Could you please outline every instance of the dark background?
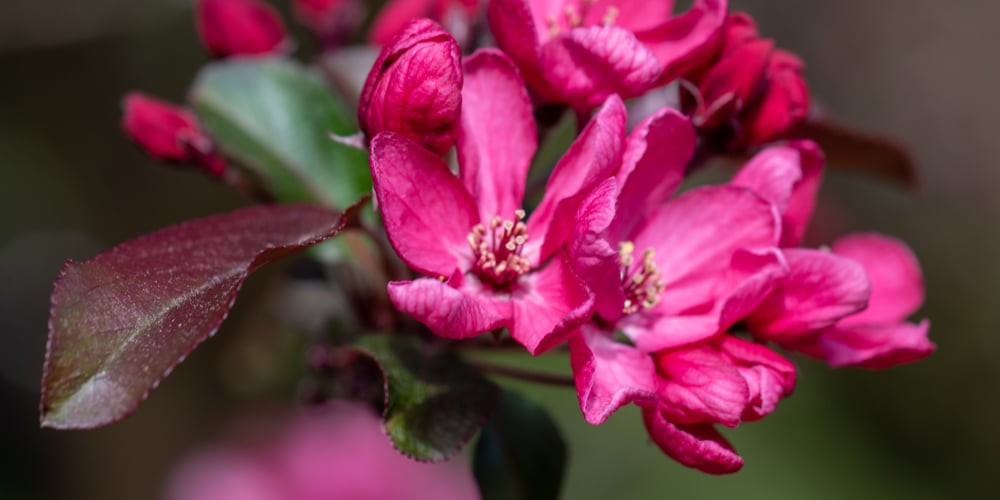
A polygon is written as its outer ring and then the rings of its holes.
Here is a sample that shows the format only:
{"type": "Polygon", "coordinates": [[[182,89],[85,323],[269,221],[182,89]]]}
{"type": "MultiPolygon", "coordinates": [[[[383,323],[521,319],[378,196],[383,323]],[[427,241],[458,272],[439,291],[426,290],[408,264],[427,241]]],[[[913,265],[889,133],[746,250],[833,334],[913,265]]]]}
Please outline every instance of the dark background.
{"type": "MultiPolygon", "coordinates": [[[[826,236],[853,230],[877,230],[900,237],[911,245],[924,266],[929,297],[919,317],[929,317],[938,352],[922,363],[879,373],[831,369],[803,359],[798,390],[769,418],[726,433],[748,461],[742,473],[720,479],[684,469],[661,455],[644,435],[637,411],[625,410],[600,427],[590,427],[581,419],[572,390],[543,388],[533,391],[557,416],[573,452],[564,498],[834,498],[876,499],[987,498],[995,488],[1000,446],[1000,372],[998,339],[1000,284],[1000,169],[996,163],[1000,125],[998,3],[981,0],[891,0],[869,1],[733,0],[734,7],[754,14],[764,33],[803,57],[813,94],[832,115],[848,123],[894,136],[912,149],[920,167],[921,187],[912,191],[878,179],[835,171],[827,174],[815,233],[826,236]]],[[[192,172],[167,168],[144,157],[119,130],[119,99],[126,91],[137,88],[179,103],[196,71],[207,60],[195,35],[189,0],[3,0],[0,9],[0,355],[0,498],[157,499],[172,466],[185,454],[222,435],[233,416],[276,403],[247,387],[246,374],[262,341],[255,332],[265,288],[278,276],[274,271],[252,278],[229,323],[171,375],[136,414],[113,426],[88,432],[39,431],[37,405],[51,282],[65,258],[85,259],[119,242],[175,222],[248,204],[248,200],[192,172]]],[[[566,360],[552,354],[549,364],[565,367],[566,360]]]]}

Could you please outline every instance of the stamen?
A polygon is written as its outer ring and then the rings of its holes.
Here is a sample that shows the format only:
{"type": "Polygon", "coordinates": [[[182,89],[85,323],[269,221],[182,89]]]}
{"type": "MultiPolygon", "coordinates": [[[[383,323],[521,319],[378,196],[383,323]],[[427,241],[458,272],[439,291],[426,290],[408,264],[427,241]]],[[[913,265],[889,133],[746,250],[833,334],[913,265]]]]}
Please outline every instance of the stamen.
{"type": "Polygon", "coordinates": [[[565,8],[565,14],[569,27],[572,28],[580,27],[582,24],[582,18],[580,14],[577,10],[575,6],[571,5],[567,5],[565,8]]]}
{"type": "Polygon", "coordinates": [[[473,271],[484,281],[498,288],[505,287],[530,270],[530,262],[522,256],[523,247],[528,238],[526,225],[522,222],[527,214],[522,210],[515,210],[516,220],[503,220],[498,216],[491,218],[488,230],[482,223],[473,227],[468,237],[468,241],[476,260],[473,271]]]}
{"type": "Polygon", "coordinates": [[[658,304],[660,296],[666,286],[662,281],[654,260],[655,252],[651,247],[643,252],[642,262],[633,268],[634,260],[634,244],[628,240],[619,244],[619,261],[621,265],[621,277],[626,299],[623,308],[623,314],[631,314],[636,312],[641,308],[651,308],[658,304]]]}
{"type": "Polygon", "coordinates": [[[614,22],[617,18],[619,14],[618,8],[614,6],[609,6],[601,20],[602,24],[606,26],[614,24],[614,22]]]}

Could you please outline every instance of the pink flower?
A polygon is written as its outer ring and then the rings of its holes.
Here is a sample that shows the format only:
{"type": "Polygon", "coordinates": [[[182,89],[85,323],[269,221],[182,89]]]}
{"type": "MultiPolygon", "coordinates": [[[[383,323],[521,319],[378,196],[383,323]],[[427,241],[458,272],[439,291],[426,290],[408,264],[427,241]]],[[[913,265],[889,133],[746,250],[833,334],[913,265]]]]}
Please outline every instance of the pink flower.
{"type": "Polygon", "coordinates": [[[746,13],[735,13],[726,20],[724,45],[718,59],[686,77],[697,87],[697,92],[682,92],[684,108],[699,131],[710,134],[725,147],[736,150],[761,145],[778,139],[807,118],[809,107],[809,92],[803,77],[803,64],[796,56],[786,51],[774,48],[773,40],[760,38],[754,21],[746,13]]]}
{"type": "Polygon", "coordinates": [[[215,177],[221,177],[225,171],[226,165],[223,159],[214,152],[214,147],[210,138],[202,129],[196,117],[188,110],[168,103],[139,92],[130,92],[124,97],[122,124],[125,133],[151,156],[161,160],[196,164],[215,177]]]}
{"type": "Polygon", "coordinates": [[[396,132],[442,156],[454,145],[458,131],[457,126],[462,103],[462,78],[461,53],[454,39],[430,19],[419,19],[408,23],[403,31],[388,45],[383,48],[368,77],[361,94],[358,115],[361,128],[369,138],[383,131],[396,132]]]}
{"type": "Polygon", "coordinates": [[[282,52],[287,48],[286,32],[284,25],[276,10],[266,3],[256,0],[198,0],[196,14],[196,23],[199,34],[205,46],[214,57],[221,58],[242,55],[257,55],[282,52]]]}
{"type": "Polygon", "coordinates": [[[498,44],[517,63],[530,86],[544,100],[567,104],[579,110],[591,109],[615,92],[624,98],[640,95],[653,87],[671,80],[713,57],[721,41],[720,33],[727,11],[727,0],[697,0],[689,11],[679,16],[672,16],[673,1],[619,0],[492,0],[488,9],[490,25],[498,44]]]}
{"type": "Polygon", "coordinates": [[[334,48],[344,43],[351,34],[360,24],[363,20],[363,9],[357,0],[293,0],[292,5],[293,13],[298,20],[312,31],[327,50],[334,48]]]}
{"type": "Polygon", "coordinates": [[[185,461],[174,473],[166,495],[169,500],[289,500],[384,499],[431,498],[445,500],[465,500],[479,498],[477,488],[466,465],[456,462],[431,464],[412,461],[394,450],[381,429],[378,417],[366,407],[345,403],[332,404],[332,414],[306,414],[287,421],[277,437],[251,448],[228,445],[218,445],[202,451],[185,461]]]}
{"type": "Polygon", "coordinates": [[[369,38],[372,43],[379,45],[386,45],[401,31],[409,21],[418,18],[429,18],[442,23],[455,38],[463,45],[469,41],[471,25],[479,14],[481,5],[480,0],[389,0],[379,13],[375,20],[370,32],[369,38]]]}
{"type": "Polygon", "coordinates": [[[371,163],[374,189],[390,242],[403,260],[427,278],[389,284],[389,295],[396,307],[426,324],[435,334],[449,338],[466,338],[506,326],[513,337],[535,355],[562,341],[570,331],[592,315],[592,299],[559,252],[575,226],[574,217],[583,197],[603,180],[608,178],[620,161],[625,128],[625,109],[621,100],[613,96],[605,103],[556,166],[547,185],[544,198],[526,221],[521,206],[528,169],[536,147],[536,134],[530,101],[516,69],[503,52],[483,49],[464,62],[465,77],[457,151],[460,175],[455,177],[441,158],[399,134],[384,131],[372,140],[371,163]]]}

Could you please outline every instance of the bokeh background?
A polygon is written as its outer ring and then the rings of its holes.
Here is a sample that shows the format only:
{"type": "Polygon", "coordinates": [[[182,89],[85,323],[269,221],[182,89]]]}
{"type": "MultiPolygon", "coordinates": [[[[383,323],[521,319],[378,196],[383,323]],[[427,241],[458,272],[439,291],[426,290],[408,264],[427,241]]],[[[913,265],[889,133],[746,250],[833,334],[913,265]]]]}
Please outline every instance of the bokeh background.
{"type": "MultiPolygon", "coordinates": [[[[919,316],[930,318],[938,352],[924,362],[879,373],[831,369],[803,358],[798,389],[771,417],[726,433],[748,461],[744,470],[733,477],[712,477],[679,467],[648,442],[635,409],[625,409],[599,428],[583,422],[572,390],[534,387],[530,392],[556,416],[573,453],[564,489],[564,499],[643,498],[746,498],[875,499],[990,498],[996,489],[996,469],[1000,462],[1000,334],[1000,195],[997,131],[1000,127],[1000,67],[998,63],[1000,3],[977,0],[890,0],[870,1],[732,0],[734,6],[756,16],[764,34],[804,57],[812,90],[830,114],[847,123],[894,136],[911,149],[918,163],[921,185],[914,190],[855,173],[827,172],[816,237],[854,230],[876,230],[899,236],[912,246],[924,266],[929,297],[919,316]]],[[[252,277],[229,322],[161,385],[139,412],[114,426],[82,433],[37,429],[37,405],[51,282],[65,258],[85,259],[114,244],[172,223],[245,205],[248,200],[192,172],[166,168],[144,157],[119,130],[119,97],[136,88],[179,103],[197,69],[208,60],[194,32],[191,0],[5,0],[0,3],[0,499],[157,499],[174,464],[200,445],[230,434],[228,423],[249,412],[276,411],[289,403],[253,376],[273,369],[269,345],[283,342],[260,332],[274,306],[266,290],[282,278],[279,270],[252,277]]],[[[547,363],[566,365],[557,353],[547,363]]]]}

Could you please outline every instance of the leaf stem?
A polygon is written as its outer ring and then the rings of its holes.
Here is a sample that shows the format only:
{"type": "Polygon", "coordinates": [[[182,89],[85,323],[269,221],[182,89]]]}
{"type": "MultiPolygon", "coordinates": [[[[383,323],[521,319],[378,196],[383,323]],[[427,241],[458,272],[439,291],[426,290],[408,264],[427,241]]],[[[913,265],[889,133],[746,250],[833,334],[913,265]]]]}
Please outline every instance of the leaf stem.
{"type": "Polygon", "coordinates": [[[574,379],[570,376],[560,374],[539,372],[505,365],[501,365],[487,362],[467,360],[469,365],[483,372],[506,377],[554,386],[575,387],[574,379]]]}

